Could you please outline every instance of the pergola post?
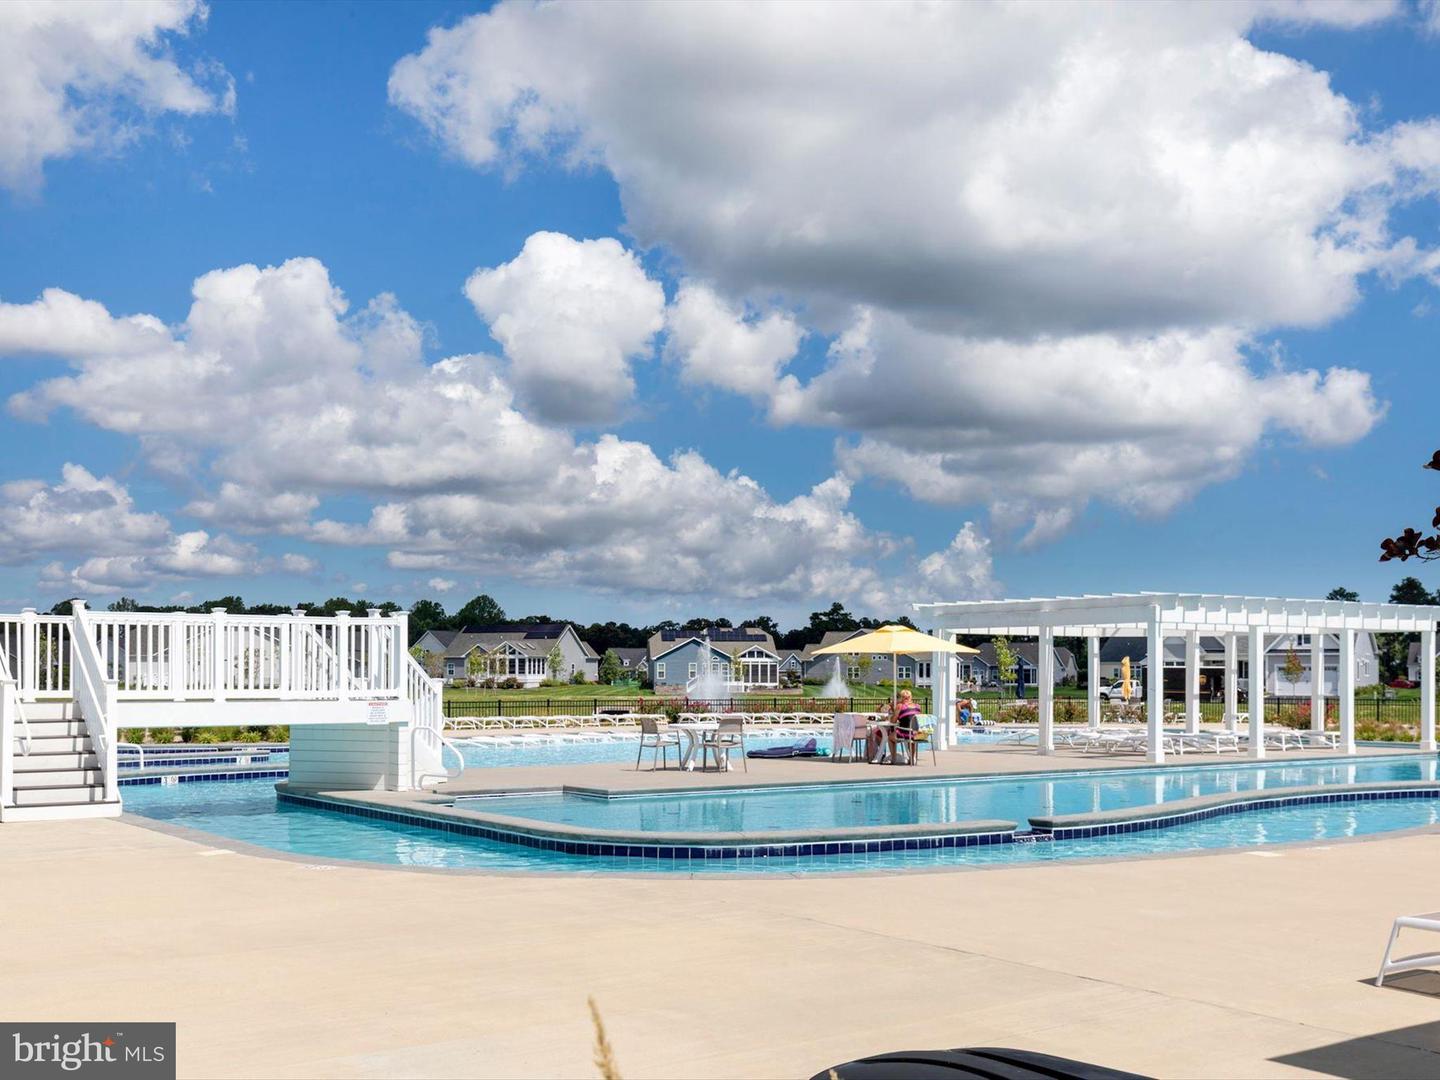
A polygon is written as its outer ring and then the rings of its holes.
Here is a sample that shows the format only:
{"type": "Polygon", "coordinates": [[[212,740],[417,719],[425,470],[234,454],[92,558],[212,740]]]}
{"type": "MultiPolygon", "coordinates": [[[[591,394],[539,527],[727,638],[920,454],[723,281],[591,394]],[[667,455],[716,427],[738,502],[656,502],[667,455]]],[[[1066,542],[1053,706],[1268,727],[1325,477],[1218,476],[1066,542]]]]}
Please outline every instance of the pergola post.
{"type": "Polygon", "coordinates": [[[1432,752],[1436,750],[1435,728],[1436,668],[1435,641],[1435,632],[1433,628],[1421,630],[1420,641],[1421,654],[1420,677],[1421,705],[1420,728],[1420,745],[1422,750],[1432,752]]]}
{"type": "Polygon", "coordinates": [[[1038,717],[1039,731],[1038,747],[1041,754],[1046,755],[1052,754],[1054,750],[1053,718],[1054,714],[1054,631],[1050,626],[1041,626],[1039,630],[1037,652],[1038,701],[1039,705],[1038,717]]]}
{"type": "Polygon", "coordinates": [[[1346,754],[1353,754],[1355,750],[1355,633],[1353,629],[1346,628],[1338,631],[1339,643],[1338,686],[1340,722],[1340,750],[1346,754]]]}
{"type": "MultiPolygon", "coordinates": [[[[932,654],[931,679],[936,721],[935,736],[937,749],[947,749],[951,743],[956,710],[955,703],[954,655],[949,653],[937,652],[932,654]]],[[[942,630],[937,634],[942,640],[953,641],[955,636],[953,632],[942,630]]]]}
{"type": "Polygon", "coordinates": [[[1265,638],[1264,632],[1257,627],[1252,627],[1248,639],[1248,700],[1250,751],[1250,757],[1257,759],[1265,758],[1264,719],[1265,678],[1264,674],[1265,652],[1264,644],[1265,638]]]}
{"type": "Polygon", "coordinates": [[[1101,713],[1099,690],[1099,665],[1100,639],[1098,635],[1091,634],[1087,639],[1087,719],[1090,729],[1099,728],[1101,713]]]}
{"type": "Polygon", "coordinates": [[[1238,680],[1238,635],[1232,632],[1224,635],[1224,726],[1226,731],[1232,734],[1236,733],[1237,717],[1239,709],[1238,680]]]}
{"type": "Polygon", "coordinates": [[[1147,624],[1147,643],[1146,666],[1147,688],[1147,740],[1149,748],[1148,756],[1151,763],[1163,763],[1165,756],[1162,737],[1164,661],[1163,650],[1164,639],[1158,611],[1151,614],[1147,624]]]}
{"type": "Polygon", "coordinates": [[[1326,637],[1325,633],[1311,633],[1311,731],[1322,732],[1325,726],[1325,677],[1324,648],[1326,637]]]}
{"type": "Polygon", "coordinates": [[[1185,676],[1186,732],[1190,734],[1198,733],[1200,725],[1200,636],[1197,630],[1189,630],[1185,637],[1185,676]]]}

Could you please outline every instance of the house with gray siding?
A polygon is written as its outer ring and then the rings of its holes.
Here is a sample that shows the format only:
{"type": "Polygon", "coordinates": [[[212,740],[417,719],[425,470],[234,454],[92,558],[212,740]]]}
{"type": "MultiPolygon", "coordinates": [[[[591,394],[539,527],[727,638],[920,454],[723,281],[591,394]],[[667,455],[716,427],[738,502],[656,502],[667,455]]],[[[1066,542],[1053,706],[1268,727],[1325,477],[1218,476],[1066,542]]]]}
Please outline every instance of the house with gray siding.
{"type": "Polygon", "coordinates": [[[652,635],[647,646],[650,679],[657,689],[668,687],[686,687],[708,670],[713,671],[727,683],[748,688],[778,688],[780,658],[775,649],[772,635],[756,627],[746,626],[737,628],[711,628],[707,631],[663,630],[652,635]]]}
{"type": "MultiPolygon", "coordinates": [[[[1267,694],[1284,697],[1309,697],[1312,685],[1311,634],[1283,634],[1266,637],[1264,687],[1267,694]],[[1293,684],[1283,671],[1292,648],[1302,669],[1293,684]]],[[[1128,635],[1110,638],[1102,643],[1098,668],[1102,682],[1108,683],[1120,678],[1122,658],[1130,658],[1133,678],[1139,679],[1146,664],[1147,643],[1143,636],[1128,635]]],[[[1223,694],[1224,642],[1219,636],[1201,635],[1199,659],[1202,697],[1218,700],[1223,694]]],[[[1357,632],[1355,643],[1355,667],[1357,687],[1378,682],[1380,673],[1374,635],[1357,632]]],[[[1185,665],[1185,639],[1168,636],[1163,643],[1166,694],[1183,693],[1183,673],[1185,665]]],[[[1323,635],[1323,693],[1334,697],[1338,688],[1339,641],[1336,635],[1323,635]]],[[[1242,637],[1237,650],[1236,678],[1241,691],[1249,689],[1248,655],[1242,637]]]]}
{"type": "Polygon", "coordinates": [[[573,626],[567,623],[544,624],[511,624],[467,629],[456,633],[445,647],[443,674],[447,680],[464,680],[468,677],[471,655],[478,655],[483,665],[479,677],[500,679],[517,678],[524,687],[534,687],[552,676],[549,660],[552,649],[559,648],[561,661],[559,673],[553,677],[568,682],[578,670],[591,683],[598,677],[598,655],[581,639],[573,626]]]}
{"type": "MultiPolygon", "coordinates": [[[[1000,683],[999,663],[993,641],[986,641],[977,646],[979,654],[962,654],[956,657],[960,683],[982,686],[994,686],[1000,683]]],[[[1037,685],[1038,679],[1038,642],[1013,641],[1008,645],[1016,660],[1017,673],[1027,686],[1037,685]]],[[[1054,649],[1054,679],[1056,685],[1076,681],[1079,675],[1076,660],[1070,649],[1057,645],[1054,649]]]]}

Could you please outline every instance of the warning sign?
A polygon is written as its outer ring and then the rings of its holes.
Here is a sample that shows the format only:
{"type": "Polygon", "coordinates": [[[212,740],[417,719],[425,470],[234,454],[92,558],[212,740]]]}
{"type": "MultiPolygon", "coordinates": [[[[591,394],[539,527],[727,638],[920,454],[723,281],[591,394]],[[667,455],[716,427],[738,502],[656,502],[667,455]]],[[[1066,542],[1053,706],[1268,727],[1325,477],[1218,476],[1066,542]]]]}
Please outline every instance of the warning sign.
{"type": "Polygon", "coordinates": [[[385,725],[391,722],[391,708],[394,703],[389,700],[371,700],[366,703],[366,714],[365,723],[372,725],[385,725]]]}

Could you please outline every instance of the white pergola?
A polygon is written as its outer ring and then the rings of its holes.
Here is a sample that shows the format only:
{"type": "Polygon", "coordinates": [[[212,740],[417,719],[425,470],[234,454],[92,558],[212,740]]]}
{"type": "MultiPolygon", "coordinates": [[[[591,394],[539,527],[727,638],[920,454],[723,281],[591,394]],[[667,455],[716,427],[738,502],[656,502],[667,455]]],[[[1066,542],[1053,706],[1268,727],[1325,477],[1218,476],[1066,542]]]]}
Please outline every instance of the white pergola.
{"type": "MultiPolygon", "coordinates": [[[[1352,755],[1355,749],[1355,634],[1360,633],[1418,633],[1421,638],[1421,749],[1435,751],[1435,633],[1440,607],[1322,600],[1303,600],[1228,595],[1151,592],[1012,600],[915,603],[920,619],[948,641],[962,634],[1038,638],[1039,754],[1054,753],[1054,637],[1086,637],[1089,662],[1087,716],[1091,726],[1098,726],[1100,715],[1098,664],[1101,637],[1143,635],[1147,642],[1147,729],[1150,761],[1163,762],[1165,755],[1162,739],[1164,642],[1171,636],[1185,640],[1185,726],[1188,733],[1200,730],[1200,637],[1219,636],[1224,642],[1225,717],[1232,726],[1239,711],[1235,668],[1243,639],[1248,654],[1250,755],[1264,758],[1264,663],[1266,635],[1309,634],[1311,654],[1311,726],[1320,731],[1324,725],[1324,636],[1338,636],[1339,750],[1352,755]]],[[[937,721],[942,746],[948,744],[955,719],[956,670],[938,654],[932,669],[937,721]]]]}

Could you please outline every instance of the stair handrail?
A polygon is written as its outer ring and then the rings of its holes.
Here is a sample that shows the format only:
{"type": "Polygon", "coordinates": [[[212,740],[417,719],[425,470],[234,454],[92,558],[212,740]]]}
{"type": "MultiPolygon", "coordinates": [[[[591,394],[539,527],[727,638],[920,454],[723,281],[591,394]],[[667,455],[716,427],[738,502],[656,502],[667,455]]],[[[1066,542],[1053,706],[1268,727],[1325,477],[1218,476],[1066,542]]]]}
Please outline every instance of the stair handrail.
{"type": "Polygon", "coordinates": [[[4,814],[4,808],[14,805],[14,757],[15,725],[13,720],[18,702],[19,694],[16,680],[8,675],[0,679],[0,814],[4,814]]]}
{"type": "MultiPolygon", "coordinates": [[[[18,736],[22,744],[22,754],[27,757],[31,752],[33,741],[33,734],[21,700],[18,684],[8,665],[8,660],[4,653],[0,650],[0,682],[7,682],[15,685],[15,697],[10,707],[24,733],[18,736]]],[[[11,746],[6,742],[4,750],[8,753],[11,746]]]]}
{"type": "Polygon", "coordinates": [[[404,654],[402,689],[411,710],[411,752],[412,786],[418,788],[430,780],[444,781],[460,776],[464,769],[465,760],[458,747],[443,735],[443,685],[441,680],[432,677],[407,650],[404,654]],[[438,751],[437,760],[442,772],[438,773],[422,767],[417,752],[417,738],[422,734],[438,751]],[[445,764],[445,754],[448,749],[459,762],[459,767],[453,770],[445,764]]]}
{"type": "Polygon", "coordinates": [[[116,694],[116,681],[104,678],[104,669],[96,647],[92,625],[86,615],[84,601],[76,600],[71,603],[74,622],[71,635],[72,669],[72,691],[74,699],[96,751],[101,768],[107,802],[118,798],[117,747],[109,729],[109,711],[116,694]]]}

